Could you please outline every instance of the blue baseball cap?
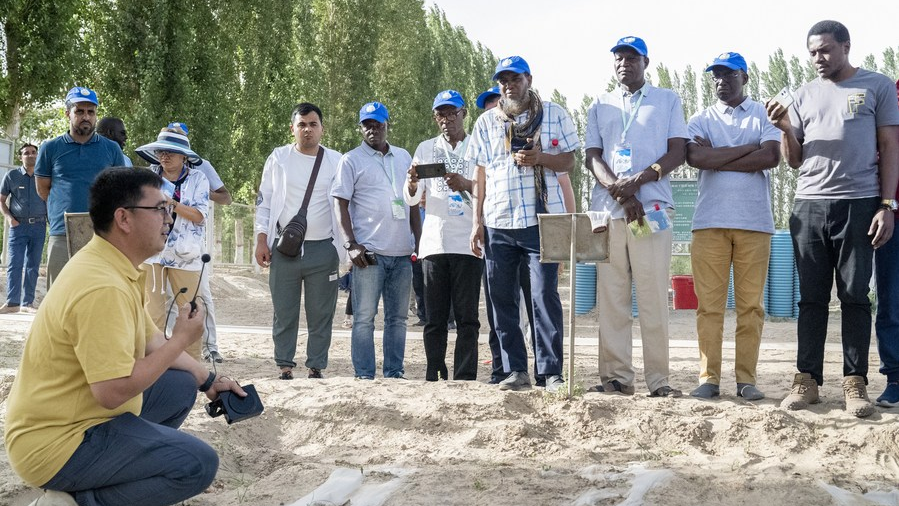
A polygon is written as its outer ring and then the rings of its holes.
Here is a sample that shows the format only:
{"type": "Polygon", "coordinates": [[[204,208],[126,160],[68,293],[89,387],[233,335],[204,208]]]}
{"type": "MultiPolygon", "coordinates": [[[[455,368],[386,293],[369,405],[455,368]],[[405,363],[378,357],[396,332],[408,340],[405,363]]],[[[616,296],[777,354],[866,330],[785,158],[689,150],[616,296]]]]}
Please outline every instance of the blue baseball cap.
{"type": "Polygon", "coordinates": [[[373,119],[381,123],[386,123],[389,119],[389,115],[387,107],[379,102],[369,102],[362,107],[359,113],[359,122],[361,123],[368,119],[373,119]]]}
{"type": "Polygon", "coordinates": [[[521,56],[509,56],[511,57],[502,58],[498,63],[495,69],[495,72],[492,78],[495,82],[501,72],[508,71],[518,74],[526,73],[530,74],[530,69],[528,64],[521,56]]]}
{"type": "Polygon", "coordinates": [[[632,36],[627,36],[618,40],[615,46],[609,51],[614,52],[624,47],[630,48],[634,50],[642,56],[648,56],[648,51],[647,46],[644,40],[638,37],[632,36]]]}
{"type": "Polygon", "coordinates": [[[66,105],[84,102],[92,103],[95,105],[99,105],[97,95],[95,91],[85,87],[76,86],[68,91],[65,100],[66,105]]]}
{"type": "Polygon", "coordinates": [[[499,86],[494,86],[489,89],[483,92],[478,96],[476,100],[476,104],[478,108],[484,109],[486,102],[495,96],[500,96],[499,86]]]}
{"type": "Polygon", "coordinates": [[[741,70],[747,73],[748,69],[745,59],[738,53],[734,52],[726,52],[717,56],[714,60],[712,64],[705,69],[706,72],[712,71],[715,66],[722,66],[734,70],[741,70]]]}
{"type": "Polygon", "coordinates": [[[446,90],[437,94],[433,103],[432,109],[436,109],[441,106],[446,105],[451,105],[455,107],[461,108],[465,106],[465,102],[460,93],[454,90],[446,90]]]}
{"type": "Polygon", "coordinates": [[[183,130],[185,135],[189,135],[189,131],[188,127],[185,123],[181,122],[172,122],[167,125],[167,128],[175,129],[176,128],[183,130]]]}

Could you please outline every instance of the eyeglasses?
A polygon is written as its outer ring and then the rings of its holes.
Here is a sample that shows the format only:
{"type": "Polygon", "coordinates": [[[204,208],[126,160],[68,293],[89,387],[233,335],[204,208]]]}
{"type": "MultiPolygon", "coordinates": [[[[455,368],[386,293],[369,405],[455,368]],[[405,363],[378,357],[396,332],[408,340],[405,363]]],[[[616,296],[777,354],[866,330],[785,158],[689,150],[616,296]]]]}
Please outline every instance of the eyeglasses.
{"type": "Polygon", "coordinates": [[[733,71],[735,72],[722,73],[713,73],[712,78],[713,82],[718,82],[730,79],[736,79],[742,76],[742,73],[739,71],[733,71]]]}
{"type": "Polygon", "coordinates": [[[173,152],[171,151],[158,150],[154,151],[154,153],[157,158],[159,158],[170,157],[174,155],[179,155],[184,156],[179,153],[173,152]]]}
{"type": "Polygon", "coordinates": [[[123,206],[123,208],[128,209],[137,209],[154,210],[160,212],[164,218],[171,215],[175,206],[172,204],[161,204],[156,206],[123,206]]]}
{"type": "Polygon", "coordinates": [[[462,108],[451,111],[443,111],[445,112],[437,111],[434,112],[434,118],[438,121],[442,119],[450,121],[455,120],[463,110],[462,108]]]}

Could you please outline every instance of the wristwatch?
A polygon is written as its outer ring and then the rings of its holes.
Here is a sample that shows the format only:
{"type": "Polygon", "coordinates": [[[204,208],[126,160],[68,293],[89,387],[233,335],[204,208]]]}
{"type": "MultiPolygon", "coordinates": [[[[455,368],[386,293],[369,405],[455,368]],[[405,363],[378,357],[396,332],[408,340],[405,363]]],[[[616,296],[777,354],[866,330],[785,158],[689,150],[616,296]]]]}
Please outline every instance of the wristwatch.
{"type": "Polygon", "coordinates": [[[879,207],[887,210],[895,212],[899,209],[899,205],[897,205],[897,201],[894,199],[882,199],[879,207]]]}
{"type": "Polygon", "coordinates": [[[651,169],[657,173],[657,181],[661,180],[662,176],[662,169],[661,165],[657,163],[653,163],[650,167],[651,169]]]}
{"type": "Polygon", "coordinates": [[[357,242],[353,241],[346,241],[343,246],[345,250],[348,250],[357,242]]]}

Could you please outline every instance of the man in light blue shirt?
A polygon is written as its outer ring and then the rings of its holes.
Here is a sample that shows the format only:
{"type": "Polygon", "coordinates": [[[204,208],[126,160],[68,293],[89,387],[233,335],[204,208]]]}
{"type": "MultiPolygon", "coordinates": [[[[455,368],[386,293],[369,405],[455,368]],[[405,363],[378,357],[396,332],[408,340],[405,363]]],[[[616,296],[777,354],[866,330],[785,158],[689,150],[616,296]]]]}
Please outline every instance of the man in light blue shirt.
{"type": "Polygon", "coordinates": [[[712,73],[718,102],[693,116],[687,126],[691,139],[687,146],[687,162],[699,170],[699,192],[694,212],[691,260],[698,305],[696,319],[700,356],[700,386],[690,393],[696,398],[716,398],[720,393],[724,315],[731,267],[733,271],[736,306],[735,367],[737,395],[748,400],[760,400],[765,396],[756,386],[756,370],[764,318],[763,300],[774,222],[771,208],[768,170],[779,164],[780,132],[768,121],[765,107],[744,95],[744,86],[748,80],[746,61],[738,52],[721,53],[705,71],[712,73]]]}
{"type": "Polygon", "coordinates": [[[563,193],[556,174],[568,173],[574,166],[574,151],[581,148],[575,128],[566,111],[560,105],[543,101],[531,87],[532,77],[527,62],[517,55],[499,60],[493,77],[502,96],[498,105],[481,115],[475,125],[466,156],[476,167],[476,189],[471,248],[476,255],[484,254],[494,322],[502,353],[504,371],[510,375],[499,384],[501,390],[522,390],[531,388],[525,343],[519,325],[519,274],[521,261],[529,263],[535,322],[535,359],[538,375],[544,377],[547,391],[554,392],[562,386],[562,310],[558,292],[558,263],[540,263],[537,213],[565,213],[563,193]]]}
{"type": "Polygon", "coordinates": [[[389,114],[386,106],[378,102],[370,102],[361,107],[359,120],[364,141],[360,146],[343,155],[339,163],[331,195],[336,198],[345,248],[353,265],[352,288],[354,323],[352,328],[351,353],[356,378],[373,380],[375,374],[374,321],[380,296],[384,297],[383,372],[385,378],[403,378],[407,312],[412,276],[411,255],[416,249],[421,230],[421,224],[418,206],[407,206],[402,193],[407,171],[413,161],[406,150],[388,144],[389,114]]]}
{"type": "Polygon", "coordinates": [[[671,227],[640,237],[630,232],[628,223],[644,221],[646,212],[657,208],[672,214],[674,204],[668,174],[685,161],[684,149],[688,135],[680,99],[672,90],[653,87],[645,81],[645,70],[649,62],[646,43],[638,37],[628,36],[619,40],[611,50],[620,87],[598,98],[589,111],[585,138],[586,165],[597,181],[592,194],[591,210],[610,212],[609,236],[610,262],[597,265],[599,310],[603,316],[600,320],[600,375],[603,382],[596,390],[633,394],[635,374],[632,361],[632,345],[631,284],[635,283],[642,340],[645,378],[651,396],[678,396],[682,393],[668,386],[668,290],[672,236],[671,227]]]}

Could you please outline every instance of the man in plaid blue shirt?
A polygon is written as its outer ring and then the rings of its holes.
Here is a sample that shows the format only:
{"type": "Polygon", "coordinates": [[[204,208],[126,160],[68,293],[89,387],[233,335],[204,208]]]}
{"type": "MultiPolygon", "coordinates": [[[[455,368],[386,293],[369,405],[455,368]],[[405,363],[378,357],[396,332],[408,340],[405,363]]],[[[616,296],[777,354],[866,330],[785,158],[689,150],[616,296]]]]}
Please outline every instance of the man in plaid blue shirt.
{"type": "Polygon", "coordinates": [[[544,377],[547,391],[556,392],[562,384],[562,309],[558,291],[558,264],[540,264],[537,213],[565,213],[563,194],[556,174],[568,173],[574,166],[574,152],[580,145],[575,128],[566,111],[559,105],[543,100],[531,89],[532,79],[527,61],[517,55],[500,59],[493,78],[499,85],[501,96],[499,105],[483,114],[476,122],[466,156],[475,166],[475,208],[471,241],[472,250],[477,256],[485,255],[488,282],[495,326],[502,351],[504,371],[511,374],[499,384],[501,390],[523,390],[532,388],[527,365],[527,352],[519,324],[519,268],[522,261],[529,264],[535,320],[535,358],[538,375],[544,377]]]}

